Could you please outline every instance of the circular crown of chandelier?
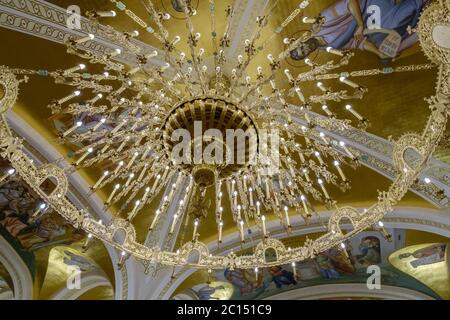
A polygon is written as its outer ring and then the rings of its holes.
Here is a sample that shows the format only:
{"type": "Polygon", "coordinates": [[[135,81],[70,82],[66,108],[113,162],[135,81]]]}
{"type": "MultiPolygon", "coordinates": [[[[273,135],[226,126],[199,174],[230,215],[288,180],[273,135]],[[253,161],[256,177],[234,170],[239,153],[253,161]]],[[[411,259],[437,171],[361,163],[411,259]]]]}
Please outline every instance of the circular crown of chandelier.
{"type": "MultiPolygon", "coordinates": [[[[66,96],[56,98],[49,106],[54,115],[74,121],[62,130],[58,142],[77,149],[69,158],[73,169],[64,171],[57,164],[33,165],[22,150],[22,142],[13,137],[4,116],[1,125],[1,155],[10,160],[13,167],[53,209],[90,235],[86,244],[94,236],[122,250],[121,264],[131,255],[146,262],[210,269],[233,268],[256,268],[292,263],[310,258],[332,247],[345,248],[345,240],[366,228],[374,228],[388,236],[381,220],[405,194],[418,177],[442,135],[448,115],[448,88],[442,84],[449,79],[449,52],[432,43],[432,27],[450,16],[435,13],[449,10],[448,4],[433,3],[424,12],[418,28],[422,48],[429,58],[441,68],[436,95],[428,100],[432,113],[422,134],[406,134],[394,143],[393,159],[397,175],[389,189],[379,193],[378,201],[363,212],[352,207],[340,206],[333,197],[330,187],[337,192],[347,192],[352,185],[344,171],[360,166],[360,153],[331,133],[352,129],[364,131],[370,123],[346,101],[363,98],[368,89],[355,82],[348,72],[332,73],[345,67],[353,56],[352,52],[328,48],[328,60],[324,65],[305,59],[308,70],[295,76],[291,70],[282,68],[292,51],[308,42],[311,33],[306,32],[297,38],[283,40],[284,51],[272,54],[270,45],[282,30],[302,13],[310,1],[304,0],[265,41],[259,40],[278,1],[266,8],[265,14],[257,18],[255,33],[243,43],[242,54],[232,58],[226,54],[231,45],[230,22],[236,12],[231,5],[226,9],[227,24],[223,34],[215,28],[215,0],[210,0],[211,36],[214,51],[209,54],[198,45],[203,36],[195,30],[192,19],[198,13],[188,0],[177,1],[184,14],[188,35],[186,39],[171,35],[164,26],[171,16],[157,9],[150,0],[142,1],[152,22],[148,24],[120,1],[110,0],[119,10],[159,43],[157,49],[142,45],[137,39],[142,31],[123,31],[101,24],[116,16],[116,11],[88,11],[86,24],[91,32],[71,37],[65,42],[69,53],[85,59],[87,63],[57,71],[0,68],[0,83],[5,90],[0,106],[3,115],[16,102],[20,83],[35,75],[54,78],[54,82],[77,88],[66,96]],[[93,193],[102,190],[107,194],[103,209],[118,208],[115,217],[107,223],[97,221],[85,210],[79,210],[67,200],[67,174],[85,168],[94,168],[102,173],[91,187],[93,193]],[[328,232],[315,240],[307,239],[302,247],[287,248],[269,233],[268,222],[278,221],[287,236],[292,234],[293,222],[306,224],[318,215],[314,206],[324,204],[332,213],[326,226],[328,232]],[[254,254],[237,256],[234,252],[221,256],[209,254],[212,247],[200,242],[199,226],[209,220],[215,221],[216,248],[220,248],[226,228],[234,230],[241,243],[255,245],[254,254]],[[150,233],[160,230],[166,222],[168,235],[178,237],[179,247],[171,250],[157,246],[150,247],[137,242],[134,223],[139,215],[152,216],[148,229],[150,233]],[[328,101],[343,102],[349,119],[340,119],[327,106],[328,101]],[[56,188],[48,195],[38,188],[47,177],[57,178],[56,188]],[[92,49],[98,40],[118,45],[100,53],[92,49]],[[345,233],[340,229],[340,220],[350,219],[352,231],[345,233]],[[251,62],[263,55],[266,65],[251,70],[251,62]],[[276,258],[267,262],[265,252],[270,248],[275,250],[276,258]],[[317,90],[304,90],[304,82],[317,82],[317,90]],[[177,47],[182,40],[188,44],[189,53],[180,52],[177,47]],[[410,148],[416,155],[414,164],[404,158],[410,148]],[[122,63],[124,56],[133,57],[134,65],[122,63]],[[95,74],[86,72],[92,66],[97,70],[100,64],[102,71],[95,74]],[[277,74],[283,74],[286,83],[277,84],[277,74]],[[336,91],[324,84],[325,80],[334,87],[338,84],[343,89],[336,91]],[[116,236],[119,230],[125,231],[122,240],[116,236]],[[194,262],[190,257],[193,252],[198,253],[194,262]],[[148,209],[156,202],[158,210],[148,209]],[[189,225],[193,233],[185,234],[189,225]]],[[[325,21],[321,16],[302,20],[319,28],[325,21]]]]}

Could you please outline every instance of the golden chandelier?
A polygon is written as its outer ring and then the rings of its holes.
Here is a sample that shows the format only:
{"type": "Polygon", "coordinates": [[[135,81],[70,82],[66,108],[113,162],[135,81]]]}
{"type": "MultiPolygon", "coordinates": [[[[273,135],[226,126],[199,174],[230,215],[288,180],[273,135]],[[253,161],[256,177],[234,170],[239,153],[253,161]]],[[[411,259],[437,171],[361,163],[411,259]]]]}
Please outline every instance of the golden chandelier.
{"type": "MultiPolygon", "coordinates": [[[[234,268],[257,268],[290,263],[310,258],[331,247],[343,245],[345,240],[368,227],[373,227],[386,234],[381,220],[405,194],[418,177],[442,135],[447,120],[448,106],[449,52],[432,43],[432,26],[450,18],[448,2],[433,3],[424,12],[417,32],[424,52],[440,69],[436,96],[428,99],[432,112],[423,134],[406,134],[395,142],[393,155],[397,176],[389,189],[379,194],[378,200],[363,213],[354,208],[338,206],[328,189],[333,184],[345,192],[351,187],[345,173],[345,167],[356,169],[359,164],[359,152],[328,134],[354,128],[365,130],[370,123],[346,100],[361,99],[368,90],[352,79],[352,73],[332,71],[347,65],[354,53],[327,48],[329,59],[324,65],[305,59],[309,70],[294,76],[292,71],[282,67],[292,51],[310,37],[308,31],[294,39],[284,38],[285,50],[277,54],[270,52],[270,42],[309,5],[310,1],[304,0],[264,42],[259,41],[277,1],[257,21],[257,28],[250,39],[245,40],[243,52],[234,59],[227,58],[225,53],[230,44],[230,21],[235,13],[231,5],[225,12],[228,22],[224,33],[215,30],[215,0],[210,0],[212,61],[206,61],[207,52],[198,45],[202,35],[196,31],[191,19],[198,14],[189,1],[182,0],[188,34],[187,40],[170,34],[163,25],[171,18],[169,14],[157,10],[150,0],[142,1],[152,22],[151,26],[119,1],[110,0],[121,13],[130,18],[141,30],[123,32],[101,24],[116,16],[116,12],[86,12],[93,33],[66,40],[67,52],[87,60],[85,64],[55,71],[0,68],[0,84],[6,89],[0,105],[2,114],[0,153],[49,205],[77,227],[123,251],[122,262],[131,255],[141,260],[175,266],[186,266],[209,269],[234,268]],[[75,87],[68,96],[58,98],[49,106],[54,114],[80,119],[61,133],[59,142],[78,148],[70,159],[74,170],[85,168],[103,168],[91,191],[106,190],[105,210],[119,204],[118,216],[106,224],[97,221],[85,210],[79,210],[67,200],[67,173],[55,163],[35,167],[22,150],[21,142],[12,136],[4,115],[17,99],[19,83],[34,75],[52,77],[56,83],[75,87]],[[288,249],[278,240],[272,238],[266,227],[266,220],[276,218],[290,235],[292,227],[291,218],[298,215],[306,224],[316,213],[313,203],[323,203],[332,213],[328,223],[328,233],[313,241],[308,239],[302,247],[288,249]],[[174,253],[158,247],[150,248],[136,242],[136,233],[133,224],[137,215],[153,215],[149,233],[159,226],[157,222],[171,211],[169,234],[173,234],[190,224],[194,231],[174,253]],[[239,256],[232,252],[226,256],[213,256],[206,245],[199,241],[199,225],[206,219],[216,220],[217,244],[221,245],[227,215],[242,242],[258,240],[254,254],[239,256]],[[152,35],[161,45],[155,50],[147,51],[135,40],[143,30],[152,35]],[[327,101],[344,102],[350,119],[339,119],[327,106],[327,101]],[[90,49],[99,40],[115,43],[118,47],[102,53],[90,49]],[[57,185],[50,195],[38,188],[47,177],[57,178],[57,185]],[[173,138],[180,132],[189,133],[193,138],[180,149],[185,153],[180,159],[178,139],[173,138]],[[244,133],[244,138],[235,145],[227,142],[229,130],[244,133]],[[420,160],[413,166],[404,159],[405,150],[414,149],[420,160]],[[263,54],[267,64],[250,71],[251,61],[263,54]],[[353,230],[344,234],[338,225],[343,217],[350,220],[353,230]],[[317,94],[302,89],[304,82],[317,82],[317,94]],[[135,65],[125,65],[119,61],[124,54],[134,57],[135,65]],[[269,247],[276,251],[276,260],[267,261],[264,254],[269,247]],[[176,47],[182,41],[188,42],[190,53],[180,52],[176,47]],[[324,81],[339,83],[344,89],[334,92],[324,81]],[[280,72],[289,85],[287,89],[275,80],[280,72]],[[125,231],[125,239],[118,241],[114,236],[119,229],[125,231]],[[148,212],[150,203],[161,203],[155,212],[148,212]],[[97,70],[100,64],[102,71],[95,74],[88,73],[90,66],[97,70]],[[199,253],[196,261],[188,261],[193,251],[199,253]],[[88,128],[82,119],[87,116],[93,118],[88,128]],[[211,150],[209,160],[204,154],[211,150]]],[[[303,18],[304,23],[321,25],[323,17],[303,18]]],[[[414,67],[398,68],[398,72],[420,70],[414,67]]]]}

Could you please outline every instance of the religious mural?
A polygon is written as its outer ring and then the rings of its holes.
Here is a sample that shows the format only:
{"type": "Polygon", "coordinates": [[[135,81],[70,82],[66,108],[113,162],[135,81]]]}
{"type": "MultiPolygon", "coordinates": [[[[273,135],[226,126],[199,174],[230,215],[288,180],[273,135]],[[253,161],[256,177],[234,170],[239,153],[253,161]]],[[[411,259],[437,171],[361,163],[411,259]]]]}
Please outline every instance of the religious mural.
{"type": "MultiPolygon", "coordinates": [[[[38,196],[20,179],[14,177],[0,185],[0,236],[7,240],[22,258],[27,265],[33,275],[35,271],[35,252],[41,249],[58,245],[69,245],[83,240],[86,235],[83,231],[75,229],[64,219],[58,214],[45,206],[38,196]]],[[[40,186],[44,190],[52,187],[44,185],[40,186]]],[[[5,170],[4,166],[0,170],[5,170]]]]}
{"type": "Polygon", "coordinates": [[[447,245],[445,244],[435,244],[411,252],[403,253],[399,255],[399,259],[414,258],[408,262],[413,268],[417,268],[421,266],[431,265],[436,263],[445,261],[445,256],[447,245]]]}
{"type": "Polygon", "coordinates": [[[417,25],[421,12],[430,0],[338,0],[319,14],[323,19],[323,24],[314,24],[311,29],[311,37],[305,41],[295,50],[290,53],[293,60],[302,60],[308,57],[317,50],[324,50],[329,47],[341,50],[353,50],[358,49],[370,52],[378,56],[382,62],[386,63],[398,58],[403,51],[418,42],[418,38],[415,33],[411,34],[408,31],[417,25]]]}
{"type": "MultiPolygon", "coordinates": [[[[435,292],[412,277],[405,274],[391,265],[387,259],[389,255],[403,246],[403,242],[394,243],[385,239],[378,232],[366,231],[346,242],[346,251],[337,248],[333,248],[321,253],[315,259],[296,263],[295,271],[291,265],[279,266],[256,271],[250,269],[244,270],[226,270],[215,275],[215,280],[222,285],[212,290],[208,284],[200,284],[194,287],[197,299],[204,300],[209,300],[213,298],[203,292],[215,292],[227,287],[223,283],[231,284],[233,289],[230,299],[264,299],[282,292],[306,287],[327,284],[352,283],[366,283],[368,278],[367,267],[377,264],[381,270],[381,283],[385,285],[404,287],[419,291],[436,298],[441,298],[435,292]],[[198,291],[201,287],[204,291],[198,291]]],[[[428,257],[428,262],[433,259],[437,261],[443,250],[443,246],[432,246],[410,254],[418,259],[428,257]]],[[[397,230],[395,235],[404,235],[404,230],[397,230]]]]}
{"type": "Polygon", "coordinates": [[[448,251],[449,245],[444,243],[425,243],[406,247],[392,253],[389,257],[389,262],[399,270],[413,277],[427,286],[432,289],[444,299],[450,299],[450,286],[448,285],[450,282],[450,268],[448,251]]]}

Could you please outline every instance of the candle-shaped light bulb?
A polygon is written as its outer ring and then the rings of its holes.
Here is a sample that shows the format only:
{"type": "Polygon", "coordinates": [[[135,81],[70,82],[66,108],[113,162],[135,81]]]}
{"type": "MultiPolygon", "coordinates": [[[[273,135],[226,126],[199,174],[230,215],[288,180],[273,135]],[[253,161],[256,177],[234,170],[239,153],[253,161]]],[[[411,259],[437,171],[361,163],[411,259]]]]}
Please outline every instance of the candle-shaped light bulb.
{"type": "Polygon", "coordinates": [[[359,85],[354,82],[343,76],[342,76],[339,78],[340,82],[344,83],[352,87],[353,88],[359,88],[359,85]]]}
{"type": "Polygon", "coordinates": [[[155,57],[158,56],[158,52],[155,50],[145,56],[147,58],[145,59],[150,59],[155,57]]]}
{"type": "Polygon", "coordinates": [[[122,51],[121,49],[117,48],[112,52],[110,54],[111,57],[115,57],[119,55],[121,55],[122,51]]]}
{"type": "Polygon", "coordinates": [[[64,138],[65,137],[73,132],[78,128],[79,128],[84,124],[80,121],[79,121],[77,122],[76,123],[76,124],[63,133],[64,138]]]}
{"type": "Polygon", "coordinates": [[[261,220],[263,232],[263,236],[266,237],[267,237],[266,221],[266,217],[263,215],[262,217],[261,215],[261,220]]]}
{"type": "MultiPolygon", "coordinates": [[[[160,214],[160,210],[158,208],[155,213],[155,216],[149,229],[152,230],[153,230],[158,220],[159,214],[160,214]]],[[[175,214],[174,217],[175,219],[175,214]]]]}
{"type": "Polygon", "coordinates": [[[172,225],[171,226],[170,230],[170,234],[173,234],[176,226],[176,224],[178,220],[178,215],[176,212],[173,217],[172,225]]]}
{"type": "Polygon", "coordinates": [[[306,24],[312,24],[316,23],[317,19],[316,18],[304,17],[303,16],[302,22],[306,24]]]}
{"type": "Polygon", "coordinates": [[[82,247],[83,250],[86,250],[93,237],[93,235],[92,234],[88,234],[88,235],[85,242],[82,247]]]}
{"type": "Polygon", "coordinates": [[[326,51],[333,54],[340,56],[344,56],[343,55],[342,51],[341,51],[329,46],[329,47],[326,48],[326,51]]]}
{"type": "Polygon", "coordinates": [[[131,32],[130,35],[132,37],[138,37],[140,34],[138,30],[135,30],[131,32]]]}
{"type": "Polygon", "coordinates": [[[80,44],[82,44],[86,42],[91,41],[95,39],[95,35],[93,34],[89,34],[85,37],[81,38],[77,40],[75,40],[75,43],[80,44]]]}
{"type": "Polygon", "coordinates": [[[62,104],[78,96],[80,96],[81,92],[77,90],[75,91],[71,94],[59,100],[58,99],[58,104],[62,104]]]}
{"type": "Polygon", "coordinates": [[[244,221],[242,220],[239,221],[239,226],[240,236],[241,242],[245,242],[244,227],[244,221]]]}
{"type": "Polygon", "coordinates": [[[139,200],[138,199],[135,203],[135,205],[131,213],[129,214],[128,219],[131,221],[134,217],[136,215],[137,211],[141,204],[141,201],[139,200]]]}
{"type": "Polygon", "coordinates": [[[221,243],[222,243],[222,239],[223,227],[223,221],[221,221],[219,222],[218,235],[218,242],[221,243]]]}
{"type": "Polygon", "coordinates": [[[170,64],[169,63],[165,63],[161,68],[162,73],[163,72],[169,68],[170,68],[170,64]]]}
{"type": "Polygon", "coordinates": [[[89,148],[75,163],[75,165],[79,165],[87,156],[93,152],[93,148],[89,148]]]}
{"type": "Polygon", "coordinates": [[[353,154],[351,152],[347,147],[345,143],[346,142],[340,141],[339,144],[344,150],[349,157],[353,159],[355,158],[353,154]]]}
{"type": "Polygon", "coordinates": [[[289,81],[293,81],[294,80],[292,74],[291,74],[289,69],[285,69],[284,72],[289,81]]]}
{"type": "Polygon", "coordinates": [[[274,63],[274,59],[272,54],[268,54],[267,57],[269,61],[273,64],[274,63]]]}
{"type": "Polygon", "coordinates": [[[251,187],[248,189],[249,195],[249,204],[252,208],[254,204],[253,201],[253,190],[251,187]]]}
{"type": "Polygon", "coordinates": [[[175,37],[172,44],[174,45],[178,43],[181,39],[181,37],[177,35],[176,37],[175,35],[175,37]]]}
{"type": "Polygon", "coordinates": [[[258,66],[257,69],[258,76],[259,74],[261,76],[263,72],[263,70],[261,66],[258,66]]]}
{"type": "Polygon", "coordinates": [[[104,180],[109,174],[109,171],[105,171],[100,178],[93,187],[92,189],[94,190],[98,188],[98,187],[104,180]]]}
{"type": "Polygon", "coordinates": [[[325,92],[329,91],[327,89],[322,82],[318,82],[317,85],[317,86],[321,91],[325,92]]]}
{"type": "Polygon", "coordinates": [[[328,116],[332,116],[333,115],[331,111],[329,109],[327,105],[323,105],[322,108],[322,109],[328,116]]]}
{"type": "Polygon", "coordinates": [[[325,164],[319,152],[317,151],[315,151],[314,154],[318,160],[320,164],[320,165],[324,166],[322,165],[326,165],[325,164]]]}
{"type": "Polygon", "coordinates": [[[116,184],[108,199],[107,200],[106,204],[112,203],[111,202],[112,200],[117,191],[120,189],[120,184],[116,184]]]}
{"type": "Polygon", "coordinates": [[[310,216],[309,210],[307,205],[306,202],[306,197],[303,195],[301,195],[301,199],[302,203],[306,216],[310,216]]]}
{"type": "Polygon", "coordinates": [[[87,67],[86,66],[85,64],[80,64],[72,68],[65,70],[64,73],[65,75],[73,73],[78,71],[83,70],[87,67]]]}
{"type": "Polygon", "coordinates": [[[285,214],[286,222],[287,227],[290,228],[291,226],[290,219],[288,211],[288,207],[286,206],[284,206],[284,210],[285,214]]]}
{"type": "Polygon", "coordinates": [[[337,169],[340,176],[343,181],[347,181],[346,177],[340,166],[340,163],[338,161],[334,161],[334,164],[337,169]]]}
{"type": "Polygon", "coordinates": [[[322,179],[318,179],[318,183],[320,186],[326,198],[326,199],[330,199],[330,197],[325,187],[324,182],[322,179]]]}
{"type": "Polygon", "coordinates": [[[346,105],[346,107],[345,107],[347,111],[351,112],[358,120],[363,121],[363,117],[356,111],[353,109],[351,105],[346,105]]]}
{"type": "Polygon", "coordinates": [[[323,141],[326,145],[329,145],[329,142],[327,138],[326,137],[325,133],[321,132],[320,131],[319,135],[323,141]]]}
{"type": "Polygon", "coordinates": [[[302,102],[305,103],[306,101],[304,96],[300,88],[301,87],[296,86],[298,87],[295,87],[295,91],[297,94],[297,95],[302,102]]]}
{"type": "Polygon", "coordinates": [[[308,58],[304,59],[305,64],[306,64],[311,67],[314,67],[314,63],[308,58]]]}
{"type": "Polygon", "coordinates": [[[98,11],[96,12],[99,17],[115,17],[117,15],[115,11],[111,10],[112,11],[98,11]]]}
{"type": "Polygon", "coordinates": [[[257,212],[258,217],[260,214],[260,206],[262,204],[258,201],[256,202],[257,212]]]}
{"type": "Polygon", "coordinates": [[[197,218],[194,222],[193,238],[194,242],[197,238],[197,234],[199,223],[198,219],[197,218]]]}

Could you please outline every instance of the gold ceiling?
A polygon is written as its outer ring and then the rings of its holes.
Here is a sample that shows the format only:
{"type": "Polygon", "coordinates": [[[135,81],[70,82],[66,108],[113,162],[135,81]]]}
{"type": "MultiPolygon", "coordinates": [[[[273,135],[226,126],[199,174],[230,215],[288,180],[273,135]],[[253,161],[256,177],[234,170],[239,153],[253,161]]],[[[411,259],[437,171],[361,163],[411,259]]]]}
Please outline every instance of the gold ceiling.
{"type": "MultiPolygon", "coordinates": [[[[363,78],[360,84],[371,89],[363,100],[352,103],[367,119],[377,119],[371,122],[370,132],[385,138],[392,136],[396,138],[401,134],[408,131],[417,131],[424,126],[428,113],[428,107],[423,98],[433,94],[437,70],[420,71],[413,77],[408,73],[396,73],[388,75],[368,77],[363,78]]],[[[0,51],[1,64],[19,67],[52,70],[76,65],[82,61],[66,53],[65,46],[49,42],[5,29],[0,29],[0,37],[5,46],[12,49],[0,51]],[[40,54],[29,55],[30,49],[40,54]]],[[[14,107],[14,111],[30,124],[35,129],[54,147],[64,156],[72,151],[65,146],[56,143],[57,135],[49,120],[52,115],[47,106],[55,96],[63,96],[69,92],[67,87],[56,85],[45,79],[39,79],[31,86],[24,86],[21,92],[19,103],[14,107]]],[[[389,183],[387,179],[366,168],[362,168],[348,174],[353,184],[352,191],[345,193],[337,192],[335,197],[341,203],[362,206],[375,197],[377,190],[384,190],[389,183]],[[371,181],[369,186],[366,181],[371,181]]],[[[345,70],[349,71],[384,67],[375,55],[362,51],[357,53],[345,70]]],[[[427,63],[417,43],[413,48],[408,49],[397,61],[389,64],[390,67],[405,65],[427,63]]],[[[269,25],[276,26],[293,10],[296,4],[292,1],[281,1],[275,9],[269,21],[269,25]]],[[[199,14],[193,18],[193,23],[202,34],[209,34],[211,25],[202,22],[203,17],[209,13],[208,2],[200,0],[198,8],[199,14]]],[[[273,53],[284,50],[280,45],[284,37],[294,35],[300,31],[300,24],[291,23],[282,34],[276,35],[277,39],[271,42],[273,53]]],[[[99,10],[107,10],[114,9],[108,0],[102,1],[77,1],[83,12],[94,9],[99,10]]],[[[136,223],[139,241],[144,241],[148,226],[153,218],[151,214],[138,215],[136,223]]],[[[170,34],[178,34],[183,38],[187,37],[184,19],[172,19],[166,26],[170,34]]],[[[330,4],[332,0],[311,3],[305,12],[305,16],[315,16],[330,4]]],[[[121,30],[134,30],[134,25],[123,15],[111,20],[111,25],[121,30]]],[[[213,237],[213,220],[202,225],[200,231],[203,240],[213,237]]],[[[429,206],[426,202],[410,193],[404,200],[405,205],[429,206]]],[[[90,185],[94,184],[99,174],[93,170],[82,170],[81,173],[90,185]]],[[[130,1],[126,4],[136,12],[142,12],[143,8],[139,1],[130,1]]],[[[204,37],[200,45],[206,49],[206,55],[213,53],[208,37],[204,37]]],[[[338,103],[330,103],[329,107],[340,116],[345,112],[338,103]]],[[[159,8],[171,9],[170,0],[154,1],[159,8]]],[[[252,62],[254,67],[249,70],[256,70],[256,66],[266,63],[264,54],[252,62]]],[[[150,44],[157,45],[154,37],[145,34],[139,39],[150,44]]],[[[220,1],[216,12],[223,12],[232,1],[220,1]]],[[[440,148],[437,153],[443,160],[447,159],[448,148],[440,148]]],[[[54,4],[64,7],[73,4],[73,1],[53,1],[54,4]]],[[[225,19],[217,19],[217,31],[225,28],[225,19]]],[[[288,88],[288,82],[282,77],[277,82],[288,88]]],[[[315,90],[315,83],[306,84],[306,90],[315,90]]],[[[326,53],[320,53],[316,59],[324,62],[326,53]]],[[[266,28],[267,32],[261,36],[262,42],[268,37],[270,28],[266,28]]],[[[304,66],[297,62],[299,72],[304,71],[304,66]]],[[[152,212],[156,211],[156,206],[150,206],[147,211],[152,212]]],[[[106,200],[105,190],[99,195],[106,200]]],[[[176,17],[176,12],[168,11],[176,17]]]]}
{"type": "MultiPolygon", "coordinates": [[[[396,138],[408,131],[420,131],[425,125],[429,112],[428,105],[423,99],[434,94],[435,90],[436,69],[424,71],[417,71],[412,77],[410,73],[396,73],[380,76],[364,77],[360,84],[370,89],[364,99],[352,104],[371,122],[370,132],[385,138],[392,137],[396,138]]],[[[5,46],[12,49],[0,51],[0,59],[4,65],[23,68],[53,70],[68,68],[81,63],[76,57],[67,55],[66,47],[1,28],[0,36],[5,46]],[[40,54],[30,54],[31,50],[40,54]]],[[[46,79],[39,79],[31,86],[24,86],[21,90],[20,99],[13,110],[35,129],[64,156],[74,150],[56,143],[57,134],[50,121],[51,113],[47,107],[55,96],[64,96],[70,93],[69,88],[56,85],[46,79]]],[[[385,178],[366,168],[362,168],[348,174],[352,184],[352,190],[347,193],[334,192],[336,200],[341,204],[363,207],[372,202],[377,195],[377,191],[386,189],[391,183],[385,178]]],[[[273,34],[268,30],[273,30],[295,8],[296,2],[280,1],[269,20],[269,27],[262,33],[261,42],[267,40],[273,34]]],[[[351,63],[342,70],[349,71],[384,67],[375,55],[364,52],[357,52],[351,63]]],[[[428,63],[417,44],[400,56],[390,67],[428,63]]],[[[137,240],[141,242],[145,239],[148,227],[153,218],[152,213],[157,208],[154,203],[145,210],[150,214],[143,214],[137,217],[135,224],[138,234],[137,240]]],[[[197,9],[199,14],[191,19],[198,31],[204,34],[210,33],[210,25],[201,20],[209,14],[208,1],[200,1],[197,9]]],[[[288,28],[271,41],[271,51],[276,52],[284,51],[283,39],[299,33],[300,24],[291,23],[288,28]]],[[[166,26],[171,35],[178,34],[183,38],[187,38],[184,19],[177,19],[175,12],[174,17],[166,26]]],[[[114,9],[109,1],[77,1],[82,8],[82,12],[93,9],[106,10],[114,9]]],[[[214,220],[210,220],[200,226],[201,240],[206,242],[212,238],[216,232],[214,220]]],[[[305,16],[315,16],[334,1],[313,2],[305,12],[305,16]]],[[[111,25],[121,30],[134,30],[134,25],[123,16],[119,15],[116,19],[111,20],[111,25]]],[[[431,205],[409,192],[400,204],[426,207],[431,205]]],[[[90,185],[93,185],[100,175],[100,171],[95,169],[84,169],[80,172],[90,185]]],[[[267,65],[267,59],[262,55],[252,61],[249,70],[256,70],[258,65],[267,65]]],[[[208,37],[203,37],[199,45],[206,49],[206,56],[214,51],[208,37]]],[[[127,1],[127,5],[135,12],[145,12],[139,1],[127,1]]],[[[170,7],[170,0],[155,1],[155,5],[163,11],[170,7]]],[[[342,104],[329,103],[329,107],[338,115],[343,115],[342,104]]],[[[223,12],[232,1],[218,1],[216,11],[223,12]]],[[[142,35],[139,39],[149,44],[157,45],[154,38],[149,35],[142,35]]],[[[279,75],[277,81],[284,90],[290,86],[283,75],[279,75]]],[[[282,69],[290,68],[295,77],[295,70],[304,71],[304,66],[294,67],[284,62],[282,69]]],[[[315,83],[311,82],[302,87],[305,92],[317,90],[315,83]]],[[[217,19],[217,30],[225,29],[225,19],[217,19]]],[[[71,5],[73,1],[49,1],[60,6],[71,5]]],[[[437,152],[442,159],[447,159],[448,149],[442,149],[437,152]]],[[[320,53],[315,59],[319,62],[326,62],[325,54],[320,53]]],[[[225,226],[230,226],[230,230],[225,230],[224,234],[231,232],[232,221],[225,221],[225,226]]],[[[99,194],[105,201],[109,190],[99,194]]],[[[181,44],[179,49],[188,51],[187,45],[181,44]]],[[[325,81],[326,85],[333,86],[333,84],[325,81]]],[[[116,206],[112,211],[118,211],[116,206]]]]}

